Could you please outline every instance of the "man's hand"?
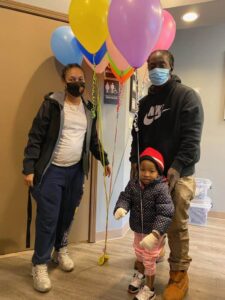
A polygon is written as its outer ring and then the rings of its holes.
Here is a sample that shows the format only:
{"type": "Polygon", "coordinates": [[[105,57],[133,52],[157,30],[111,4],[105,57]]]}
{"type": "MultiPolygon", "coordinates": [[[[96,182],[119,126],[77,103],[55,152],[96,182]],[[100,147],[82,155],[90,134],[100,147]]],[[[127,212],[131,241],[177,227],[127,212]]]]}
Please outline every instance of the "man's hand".
{"type": "Polygon", "coordinates": [[[118,208],[115,213],[114,216],[116,220],[118,220],[123,217],[127,214],[127,211],[126,210],[122,208],[118,208]]]}
{"type": "Polygon", "coordinates": [[[131,166],[130,179],[137,179],[138,175],[138,168],[137,163],[131,163],[131,166]]]}
{"type": "Polygon", "coordinates": [[[169,187],[170,192],[172,192],[173,191],[176,184],[180,177],[180,173],[176,170],[173,168],[169,168],[167,175],[167,176],[169,187]]]}
{"type": "Polygon", "coordinates": [[[29,187],[33,187],[34,174],[27,174],[29,175],[25,175],[24,180],[25,184],[29,187]]]}
{"type": "Polygon", "coordinates": [[[105,168],[104,175],[108,177],[112,176],[111,175],[111,167],[112,166],[109,165],[105,166],[105,168]]]}

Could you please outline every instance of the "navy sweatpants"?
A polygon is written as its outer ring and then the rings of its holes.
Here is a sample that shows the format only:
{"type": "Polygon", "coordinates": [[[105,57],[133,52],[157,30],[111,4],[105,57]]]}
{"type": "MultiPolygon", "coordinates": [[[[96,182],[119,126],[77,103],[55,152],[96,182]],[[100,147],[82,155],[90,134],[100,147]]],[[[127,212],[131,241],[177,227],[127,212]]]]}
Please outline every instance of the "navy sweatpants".
{"type": "Polygon", "coordinates": [[[53,247],[57,250],[67,245],[68,241],[68,235],[73,219],[76,207],[78,207],[82,198],[84,177],[81,162],[70,167],[60,167],[53,165],[50,166],[44,176],[40,186],[34,187],[32,191],[32,194],[37,203],[36,230],[35,245],[34,254],[32,259],[33,265],[41,264],[45,264],[49,262],[51,258],[51,254],[53,247]]]}

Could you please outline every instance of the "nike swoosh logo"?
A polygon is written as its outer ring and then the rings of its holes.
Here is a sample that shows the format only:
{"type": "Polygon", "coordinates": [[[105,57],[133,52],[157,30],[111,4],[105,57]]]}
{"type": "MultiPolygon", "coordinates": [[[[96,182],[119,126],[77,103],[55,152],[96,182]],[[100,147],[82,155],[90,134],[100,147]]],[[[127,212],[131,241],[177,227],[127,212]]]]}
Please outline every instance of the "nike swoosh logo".
{"type": "Polygon", "coordinates": [[[162,114],[163,113],[171,109],[169,108],[162,110],[161,113],[155,114],[150,116],[149,117],[147,113],[145,116],[144,121],[143,120],[144,125],[150,125],[156,120],[160,118],[162,114]]]}
{"type": "MultiPolygon", "coordinates": [[[[151,119],[159,116],[159,114],[155,114],[150,116],[148,116],[147,113],[145,117],[147,117],[147,119],[151,119]]],[[[169,108],[167,109],[165,109],[161,111],[161,114],[171,109],[169,108]]]]}

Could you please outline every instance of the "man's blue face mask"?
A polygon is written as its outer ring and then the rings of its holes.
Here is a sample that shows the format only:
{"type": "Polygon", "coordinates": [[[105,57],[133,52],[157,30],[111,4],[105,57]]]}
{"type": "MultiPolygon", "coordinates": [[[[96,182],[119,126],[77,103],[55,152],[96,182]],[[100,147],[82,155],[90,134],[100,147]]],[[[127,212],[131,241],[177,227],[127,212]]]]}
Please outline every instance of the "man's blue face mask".
{"type": "Polygon", "coordinates": [[[164,84],[169,80],[170,76],[170,70],[165,68],[155,68],[149,71],[149,78],[152,84],[156,86],[160,86],[164,84]]]}

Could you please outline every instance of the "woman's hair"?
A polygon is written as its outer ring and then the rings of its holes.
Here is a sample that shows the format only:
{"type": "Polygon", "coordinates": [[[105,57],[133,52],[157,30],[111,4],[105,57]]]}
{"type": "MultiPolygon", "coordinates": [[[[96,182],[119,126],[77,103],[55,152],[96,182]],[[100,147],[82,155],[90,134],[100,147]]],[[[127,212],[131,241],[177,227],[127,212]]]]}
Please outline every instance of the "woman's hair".
{"type": "Polygon", "coordinates": [[[83,74],[84,72],[84,71],[82,67],[78,64],[76,63],[72,63],[74,64],[68,64],[65,66],[64,67],[61,74],[61,78],[65,81],[65,79],[67,71],[73,68],[77,68],[81,70],[82,70],[83,74]]]}

